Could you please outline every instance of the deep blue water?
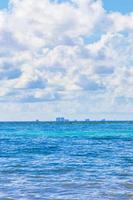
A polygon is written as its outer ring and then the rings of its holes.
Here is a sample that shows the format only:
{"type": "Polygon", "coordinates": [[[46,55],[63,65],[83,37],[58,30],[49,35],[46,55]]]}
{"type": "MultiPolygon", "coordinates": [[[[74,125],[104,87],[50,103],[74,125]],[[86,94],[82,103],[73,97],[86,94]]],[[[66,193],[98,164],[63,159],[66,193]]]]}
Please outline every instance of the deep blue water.
{"type": "Polygon", "coordinates": [[[132,199],[133,189],[133,122],[103,122],[75,123],[45,123],[41,122],[37,123],[33,122],[17,123],[0,123],[0,200],[5,200],[9,199],[18,200],[125,200],[132,199]]]}

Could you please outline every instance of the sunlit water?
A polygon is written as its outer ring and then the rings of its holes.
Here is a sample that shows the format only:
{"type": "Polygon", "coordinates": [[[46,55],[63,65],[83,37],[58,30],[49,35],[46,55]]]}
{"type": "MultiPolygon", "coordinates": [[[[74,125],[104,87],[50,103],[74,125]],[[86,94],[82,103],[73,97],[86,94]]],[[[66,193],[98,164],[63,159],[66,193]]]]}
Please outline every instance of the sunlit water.
{"type": "Polygon", "coordinates": [[[15,200],[92,200],[124,200],[133,199],[133,122],[110,122],[98,123],[94,122],[84,123],[50,123],[34,122],[28,123],[0,123],[0,200],[12,199],[15,200]]]}

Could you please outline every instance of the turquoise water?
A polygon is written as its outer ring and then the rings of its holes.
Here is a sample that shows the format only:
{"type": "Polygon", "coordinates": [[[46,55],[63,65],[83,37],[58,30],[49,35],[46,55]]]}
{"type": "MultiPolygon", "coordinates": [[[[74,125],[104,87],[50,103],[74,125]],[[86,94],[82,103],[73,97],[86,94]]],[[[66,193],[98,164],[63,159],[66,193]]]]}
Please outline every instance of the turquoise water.
{"type": "Polygon", "coordinates": [[[17,123],[0,123],[0,200],[12,199],[15,200],[125,200],[132,199],[133,189],[133,122],[102,122],[72,123],[48,123],[38,122],[40,123],[30,122],[17,123]]]}

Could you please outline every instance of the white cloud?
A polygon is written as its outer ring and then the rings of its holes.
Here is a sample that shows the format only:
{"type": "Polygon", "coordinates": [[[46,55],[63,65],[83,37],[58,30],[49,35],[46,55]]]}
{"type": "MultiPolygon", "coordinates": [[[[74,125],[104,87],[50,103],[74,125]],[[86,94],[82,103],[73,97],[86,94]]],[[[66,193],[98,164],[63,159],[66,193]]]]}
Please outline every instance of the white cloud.
{"type": "Polygon", "coordinates": [[[59,102],[64,101],[78,102],[77,105],[87,102],[93,105],[100,103],[102,108],[106,107],[108,109],[118,104],[122,103],[132,106],[133,98],[133,60],[132,56],[133,50],[133,13],[123,15],[120,13],[107,13],[103,8],[101,0],[75,0],[62,2],[46,0],[31,0],[10,0],[11,5],[9,11],[0,11],[0,98],[0,102],[44,102],[55,101],[59,102]],[[91,38],[94,38],[98,35],[99,40],[91,42],[91,38]]]}
{"type": "Polygon", "coordinates": [[[115,12],[117,13],[111,13],[108,17],[110,21],[111,19],[111,21],[113,25],[110,29],[111,32],[115,32],[126,31],[133,30],[133,13],[131,13],[126,15],[122,15],[122,14],[118,12],[119,13],[115,12]]]}

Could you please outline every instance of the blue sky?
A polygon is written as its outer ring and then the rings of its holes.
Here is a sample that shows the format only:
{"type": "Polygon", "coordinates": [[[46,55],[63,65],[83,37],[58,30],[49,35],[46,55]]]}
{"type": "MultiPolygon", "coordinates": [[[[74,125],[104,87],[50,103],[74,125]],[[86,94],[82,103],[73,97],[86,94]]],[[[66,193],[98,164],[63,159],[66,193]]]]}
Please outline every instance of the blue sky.
{"type": "Polygon", "coordinates": [[[131,0],[103,0],[105,9],[109,11],[111,10],[114,11],[119,12],[117,11],[124,13],[132,12],[133,10],[133,1],[131,0]]]}
{"type": "Polygon", "coordinates": [[[8,0],[1,0],[0,3],[0,86],[0,120],[33,120],[37,118],[44,120],[51,120],[57,117],[64,116],[71,119],[83,119],[85,118],[98,119],[104,118],[118,120],[133,120],[133,60],[131,56],[133,53],[133,15],[133,0],[104,0],[102,5],[100,0],[73,0],[68,4],[56,2],[49,0],[38,0],[36,5],[36,0],[26,0],[20,1],[12,0],[12,7],[8,11],[8,0]]]}
{"type": "Polygon", "coordinates": [[[8,7],[8,5],[9,1],[7,0],[1,0],[0,3],[0,9],[3,9],[8,7]]]}

